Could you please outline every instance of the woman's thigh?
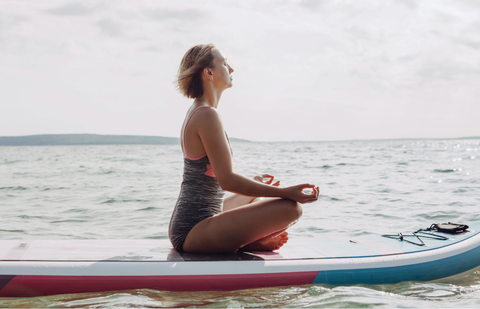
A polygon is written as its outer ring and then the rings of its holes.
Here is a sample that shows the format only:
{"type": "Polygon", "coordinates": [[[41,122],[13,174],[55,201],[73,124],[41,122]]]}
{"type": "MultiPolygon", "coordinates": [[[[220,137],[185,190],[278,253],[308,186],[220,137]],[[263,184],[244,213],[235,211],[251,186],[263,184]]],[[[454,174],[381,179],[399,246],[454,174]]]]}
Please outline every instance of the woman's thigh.
{"type": "Polygon", "coordinates": [[[285,229],[294,222],[301,216],[302,210],[301,206],[294,201],[285,199],[275,198],[256,201],[250,204],[246,205],[223,212],[200,222],[189,232],[183,245],[183,249],[188,252],[232,252],[244,246],[268,235],[285,229]]]}
{"type": "Polygon", "coordinates": [[[235,208],[241,207],[256,201],[264,199],[273,199],[271,198],[261,197],[257,197],[245,196],[237,194],[233,194],[225,199],[223,205],[223,211],[227,211],[231,210],[235,208]]]}
{"type": "Polygon", "coordinates": [[[250,203],[256,198],[253,197],[240,195],[238,194],[234,194],[224,199],[223,205],[223,211],[228,211],[238,207],[240,207],[250,203]]]}

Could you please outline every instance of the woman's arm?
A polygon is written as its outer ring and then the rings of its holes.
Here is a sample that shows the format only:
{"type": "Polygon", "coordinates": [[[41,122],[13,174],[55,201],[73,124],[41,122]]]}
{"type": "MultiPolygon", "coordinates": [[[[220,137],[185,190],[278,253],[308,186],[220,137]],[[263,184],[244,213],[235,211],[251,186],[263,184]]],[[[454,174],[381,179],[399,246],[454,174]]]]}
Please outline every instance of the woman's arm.
{"type": "MultiPolygon", "coordinates": [[[[223,211],[226,211],[252,203],[257,197],[241,195],[242,194],[233,194],[224,199],[223,207],[223,211]]],[[[270,175],[266,174],[262,174],[254,177],[253,176],[253,180],[267,184],[275,186],[280,186],[280,181],[273,182],[274,177],[270,175]]]]}
{"type": "Polygon", "coordinates": [[[311,184],[304,184],[283,188],[273,186],[256,181],[238,174],[233,171],[232,159],[230,149],[221,120],[217,111],[213,108],[207,108],[197,111],[202,112],[197,119],[195,125],[196,131],[200,138],[211,163],[213,170],[220,185],[224,190],[247,196],[280,197],[291,199],[301,203],[305,203],[315,201],[318,197],[318,188],[311,184]],[[310,194],[305,194],[301,191],[305,188],[310,188],[314,191],[310,194]]]}

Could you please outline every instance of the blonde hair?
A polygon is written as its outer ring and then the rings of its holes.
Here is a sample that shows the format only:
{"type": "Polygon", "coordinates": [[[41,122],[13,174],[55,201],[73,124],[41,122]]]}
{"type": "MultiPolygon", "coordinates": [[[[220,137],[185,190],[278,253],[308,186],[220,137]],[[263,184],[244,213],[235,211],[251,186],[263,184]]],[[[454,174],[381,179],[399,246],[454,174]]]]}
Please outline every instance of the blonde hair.
{"type": "Polygon", "coordinates": [[[192,47],[186,52],[180,64],[177,74],[176,82],[175,83],[179,92],[188,98],[197,98],[203,96],[203,85],[201,77],[203,69],[207,67],[212,68],[214,56],[212,52],[216,45],[209,43],[211,44],[200,44],[192,47]]]}

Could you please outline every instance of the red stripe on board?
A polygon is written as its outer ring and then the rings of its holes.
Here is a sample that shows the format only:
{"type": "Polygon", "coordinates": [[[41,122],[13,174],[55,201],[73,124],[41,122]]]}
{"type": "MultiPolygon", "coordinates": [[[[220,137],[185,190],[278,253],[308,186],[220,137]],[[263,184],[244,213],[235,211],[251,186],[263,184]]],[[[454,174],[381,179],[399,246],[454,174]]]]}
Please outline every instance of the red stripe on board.
{"type": "Polygon", "coordinates": [[[0,292],[3,288],[3,287],[7,285],[15,276],[16,275],[0,275],[0,292]]]}
{"type": "Polygon", "coordinates": [[[154,276],[55,276],[33,275],[16,275],[0,292],[0,297],[20,297],[75,293],[93,292],[147,288],[150,289],[174,291],[197,291],[220,290],[233,290],[251,288],[305,284],[312,283],[319,271],[283,273],[249,274],[211,275],[154,276]]]}

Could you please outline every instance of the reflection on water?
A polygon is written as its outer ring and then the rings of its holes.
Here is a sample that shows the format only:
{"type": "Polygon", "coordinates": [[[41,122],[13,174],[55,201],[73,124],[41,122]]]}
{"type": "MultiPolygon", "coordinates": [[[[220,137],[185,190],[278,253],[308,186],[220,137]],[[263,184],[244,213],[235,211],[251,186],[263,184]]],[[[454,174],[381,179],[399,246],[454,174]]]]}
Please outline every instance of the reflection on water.
{"type": "MultiPolygon", "coordinates": [[[[250,176],[262,173],[272,174],[285,185],[307,182],[318,184],[322,194],[318,202],[304,205],[304,216],[290,231],[290,237],[305,237],[358,236],[376,234],[393,234],[427,227],[431,224],[449,221],[463,223],[480,220],[480,175],[479,140],[372,141],[305,143],[233,143],[235,171],[250,176]]],[[[168,146],[123,145],[119,146],[70,146],[0,147],[0,239],[167,239],[167,231],[170,215],[177,197],[183,168],[181,152],[178,145],[168,146]]],[[[475,273],[467,277],[432,283],[406,282],[392,285],[335,287],[322,285],[309,285],[256,289],[226,292],[174,292],[139,290],[63,295],[29,298],[0,298],[0,307],[258,307],[296,307],[301,306],[324,307],[480,307],[480,275],[475,273]]]]}
{"type": "Polygon", "coordinates": [[[478,274],[474,274],[464,279],[474,285],[466,285],[465,281],[446,283],[420,283],[404,282],[399,284],[370,286],[344,286],[336,287],[320,285],[309,285],[214,292],[175,292],[148,290],[135,290],[63,295],[30,298],[2,299],[1,307],[93,307],[97,308],[110,307],[139,307],[146,308],[169,307],[243,308],[252,307],[309,307],[330,308],[334,307],[367,308],[383,307],[428,308],[446,307],[451,308],[476,308],[480,302],[480,279],[478,274]]]}

